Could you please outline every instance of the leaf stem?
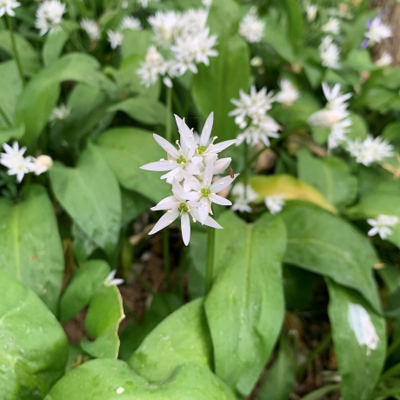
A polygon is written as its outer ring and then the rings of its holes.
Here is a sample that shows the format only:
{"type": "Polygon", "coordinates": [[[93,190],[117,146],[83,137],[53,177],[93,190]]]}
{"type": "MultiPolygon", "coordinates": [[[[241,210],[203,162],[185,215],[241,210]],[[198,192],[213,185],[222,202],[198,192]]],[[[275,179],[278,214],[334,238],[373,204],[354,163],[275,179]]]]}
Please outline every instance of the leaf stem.
{"type": "Polygon", "coordinates": [[[25,77],[20,57],[17,48],[14,33],[12,22],[10,16],[6,13],[6,18],[7,24],[10,34],[11,42],[15,59],[23,86],[26,84],[25,77]]]}
{"type": "Polygon", "coordinates": [[[207,256],[206,277],[206,281],[205,294],[208,294],[211,288],[213,279],[214,259],[215,237],[215,229],[210,227],[208,229],[208,235],[207,256]]]}

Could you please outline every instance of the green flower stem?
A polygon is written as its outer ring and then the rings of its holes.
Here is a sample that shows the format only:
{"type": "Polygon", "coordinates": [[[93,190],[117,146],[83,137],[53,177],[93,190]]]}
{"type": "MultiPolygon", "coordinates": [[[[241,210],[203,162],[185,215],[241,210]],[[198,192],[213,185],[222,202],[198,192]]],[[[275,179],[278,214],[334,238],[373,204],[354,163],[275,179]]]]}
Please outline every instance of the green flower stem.
{"type": "Polygon", "coordinates": [[[10,17],[7,13],[6,15],[7,27],[8,27],[10,34],[11,41],[14,55],[17,65],[19,72],[19,73],[23,86],[26,84],[25,77],[20,57],[17,48],[14,33],[12,22],[10,17]]]}
{"type": "Polygon", "coordinates": [[[244,198],[247,199],[247,192],[248,176],[249,162],[248,164],[249,153],[247,141],[246,140],[243,142],[244,162],[243,178],[244,192],[244,198]]]}
{"type": "Polygon", "coordinates": [[[172,136],[171,126],[172,110],[172,88],[168,87],[166,87],[166,105],[167,109],[166,128],[166,140],[170,142],[171,142],[172,136]]]}
{"type": "Polygon", "coordinates": [[[9,127],[12,127],[12,123],[10,119],[9,119],[7,115],[1,106],[0,107],[0,116],[2,117],[9,127]]]}
{"type": "Polygon", "coordinates": [[[210,227],[208,229],[208,236],[207,257],[206,278],[205,294],[208,294],[211,288],[213,279],[214,259],[215,237],[215,229],[210,227]]]}

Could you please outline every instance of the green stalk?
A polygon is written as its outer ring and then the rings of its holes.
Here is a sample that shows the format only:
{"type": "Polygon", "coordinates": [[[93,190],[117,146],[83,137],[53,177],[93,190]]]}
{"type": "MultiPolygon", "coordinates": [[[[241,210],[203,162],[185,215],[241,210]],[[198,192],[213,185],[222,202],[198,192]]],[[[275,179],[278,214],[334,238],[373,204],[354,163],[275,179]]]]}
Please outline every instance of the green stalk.
{"type": "Polygon", "coordinates": [[[20,57],[17,48],[14,34],[12,22],[10,16],[6,13],[6,18],[7,24],[10,34],[11,41],[14,55],[17,65],[19,73],[23,85],[24,87],[26,83],[25,81],[25,77],[20,57]]]}
{"type": "Polygon", "coordinates": [[[208,294],[211,288],[213,279],[214,259],[215,237],[215,229],[210,227],[208,229],[208,235],[207,256],[206,278],[206,284],[205,293],[208,294]]]}

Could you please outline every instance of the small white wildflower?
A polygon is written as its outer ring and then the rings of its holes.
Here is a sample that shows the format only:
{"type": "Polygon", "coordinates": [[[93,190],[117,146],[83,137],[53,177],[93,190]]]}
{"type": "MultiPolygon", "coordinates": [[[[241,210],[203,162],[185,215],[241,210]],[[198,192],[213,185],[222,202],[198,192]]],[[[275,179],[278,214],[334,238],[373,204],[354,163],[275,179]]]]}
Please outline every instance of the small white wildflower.
{"type": "Polygon", "coordinates": [[[115,49],[121,45],[123,41],[123,33],[118,31],[107,30],[107,32],[108,40],[112,49],[115,49]]]}
{"type": "Polygon", "coordinates": [[[176,36],[180,34],[181,30],[182,22],[181,14],[177,12],[173,11],[169,11],[165,12],[161,11],[157,11],[154,15],[148,18],[148,21],[154,32],[155,36],[156,42],[166,49],[168,49],[174,41],[176,36]]]}
{"type": "MultiPolygon", "coordinates": [[[[117,286],[123,284],[124,282],[124,280],[119,278],[115,278],[116,272],[117,272],[116,270],[112,270],[108,275],[104,281],[104,285],[109,286],[113,286],[113,285],[117,286]]],[[[116,392],[119,394],[121,393],[116,392]]]]}
{"type": "Polygon", "coordinates": [[[323,67],[324,66],[330,68],[339,68],[339,57],[340,53],[339,48],[333,41],[332,36],[325,36],[322,40],[319,48],[319,52],[323,67]]]}
{"type": "Polygon", "coordinates": [[[322,26],[322,31],[326,33],[330,33],[336,35],[339,33],[340,29],[340,24],[338,19],[336,18],[330,18],[326,24],[322,26]]]}
{"type": "Polygon", "coordinates": [[[157,81],[159,76],[163,76],[167,73],[169,66],[163,57],[158,51],[155,46],[150,46],[146,54],[144,62],[142,62],[137,72],[143,86],[148,87],[157,81]]]}
{"type": "Polygon", "coordinates": [[[393,233],[392,228],[399,223],[399,218],[395,216],[381,214],[375,219],[367,219],[368,224],[373,227],[368,232],[368,236],[373,236],[377,234],[384,240],[393,233]]]}
{"type": "Polygon", "coordinates": [[[88,19],[82,19],[80,23],[81,28],[86,31],[87,34],[92,41],[97,41],[100,39],[101,35],[101,31],[99,26],[94,20],[88,19]]]}
{"type": "Polygon", "coordinates": [[[362,47],[372,46],[383,41],[383,40],[388,38],[392,36],[392,32],[390,27],[384,23],[382,21],[380,16],[378,16],[367,22],[368,31],[365,34],[365,39],[362,45],[362,47]]]}
{"type": "Polygon", "coordinates": [[[19,144],[16,142],[14,142],[12,147],[5,143],[3,146],[5,153],[0,153],[0,164],[4,165],[8,169],[7,174],[10,175],[16,175],[18,184],[22,181],[24,175],[30,172],[30,166],[31,164],[30,159],[23,156],[26,150],[26,147],[19,148],[19,144]]]}
{"type": "Polygon", "coordinates": [[[14,0],[0,0],[0,17],[4,16],[5,14],[9,16],[14,17],[15,15],[14,9],[19,7],[22,4],[14,0]]]}
{"type": "Polygon", "coordinates": [[[391,65],[393,62],[393,58],[387,51],[383,52],[379,59],[376,60],[375,63],[378,67],[385,67],[391,65]]]}
{"type": "MultiPolygon", "coordinates": [[[[149,0],[137,0],[137,1],[141,6],[143,8],[147,8],[148,6],[149,0]]],[[[162,0],[150,0],[153,2],[159,2],[162,0]]]]}
{"type": "Polygon", "coordinates": [[[362,142],[359,138],[352,141],[348,141],[348,145],[347,149],[352,156],[356,158],[356,162],[368,166],[375,162],[380,162],[384,160],[384,159],[393,155],[393,146],[388,142],[379,136],[375,138],[371,135],[368,135],[366,139],[362,142]]]}
{"type": "Polygon", "coordinates": [[[140,20],[134,17],[130,16],[125,16],[121,22],[120,29],[121,30],[125,30],[123,29],[132,30],[141,30],[142,28],[140,21],[140,20]]]}
{"type": "Polygon", "coordinates": [[[118,395],[123,393],[125,390],[123,387],[118,387],[116,390],[116,394],[118,394],[118,395]]]}
{"type": "Polygon", "coordinates": [[[263,65],[263,61],[261,57],[260,56],[256,56],[254,57],[250,60],[250,64],[252,67],[256,67],[257,68],[263,65]]]}
{"type": "Polygon", "coordinates": [[[66,10],[66,5],[57,0],[44,0],[39,6],[36,12],[36,19],[35,24],[36,28],[40,30],[40,35],[42,36],[48,32],[52,33],[57,30],[62,22],[62,17],[66,10]]]}
{"type": "Polygon", "coordinates": [[[264,34],[265,27],[265,23],[259,18],[257,14],[256,9],[252,8],[249,13],[244,16],[240,23],[239,28],[239,34],[250,43],[257,43],[262,41],[264,34]]]}
{"type": "Polygon", "coordinates": [[[312,22],[315,20],[318,10],[317,6],[313,5],[307,5],[306,8],[306,12],[307,20],[308,22],[312,22]]]}
{"type": "Polygon", "coordinates": [[[212,1],[213,0],[202,0],[202,2],[203,6],[208,8],[211,7],[212,1]]]}
{"type": "Polygon", "coordinates": [[[55,107],[52,111],[51,116],[50,114],[49,120],[52,122],[59,120],[64,120],[70,115],[71,109],[69,108],[64,104],[60,104],[59,106],[55,107]]]}
{"type": "Polygon", "coordinates": [[[271,214],[276,214],[280,212],[285,204],[285,201],[283,200],[284,196],[283,194],[275,194],[270,196],[266,196],[264,199],[265,204],[267,208],[271,214]]]}
{"type": "Polygon", "coordinates": [[[337,147],[341,144],[345,142],[346,142],[347,138],[348,129],[352,124],[352,122],[350,118],[345,118],[336,123],[331,127],[331,131],[328,138],[328,149],[331,150],[337,147]]]}
{"type": "Polygon", "coordinates": [[[52,167],[53,163],[53,161],[51,157],[47,155],[41,155],[36,158],[32,157],[30,167],[30,172],[36,173],[35,174],[35,175],[39,175],[47,171],[52,167]]]}
{"type": "Polygon", "coordinates": [[[292,105],[300,96],[299,92],[298,91],[294,85],[287,79],[282,79],[279,84],[281,91],[275,96],[275,100],[280,103],[287,107],[292,105]]]}
{"type": "Polygon", "coordinates": [[[367,311],[359,304],[349,304],[347,316],[348,322],[352,331],[353,331],[360,346],[366,346],[367,350],[367,355],[369,355],[371,351],[376,349],[379,342],[379,338],[376,332],[375,328],[367,311]]]}
{"type": "Polygon", "coordinates": [[[253,202],[258,199],[258,195],[251,186],[252,185],[247,184],[245,191],[245,186],[241,183],[237,183],[232,190],[231,193],[234,199],[231,209],[233,211],[252,213],[252,209],[249,204],[253,202]]]}

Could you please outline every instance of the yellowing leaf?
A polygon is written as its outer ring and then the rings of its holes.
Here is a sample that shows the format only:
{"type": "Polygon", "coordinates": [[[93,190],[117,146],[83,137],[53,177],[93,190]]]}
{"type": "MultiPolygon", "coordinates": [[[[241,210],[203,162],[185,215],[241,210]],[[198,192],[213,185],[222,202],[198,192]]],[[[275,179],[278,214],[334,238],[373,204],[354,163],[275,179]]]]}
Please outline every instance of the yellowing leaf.
{"type": "Polygon", "coordinates": [[[249,183],[259,196],[258,202],[261,202],[264,197],[276,194],[282,194],[285,200],[303,200],[311,202],[333,213],[337,213],[337,211],[324,197],[320,192],[311,186],[291,176],[284,174],[280,175],[266,176],[259,175],[250,177],[249,183]]]}

